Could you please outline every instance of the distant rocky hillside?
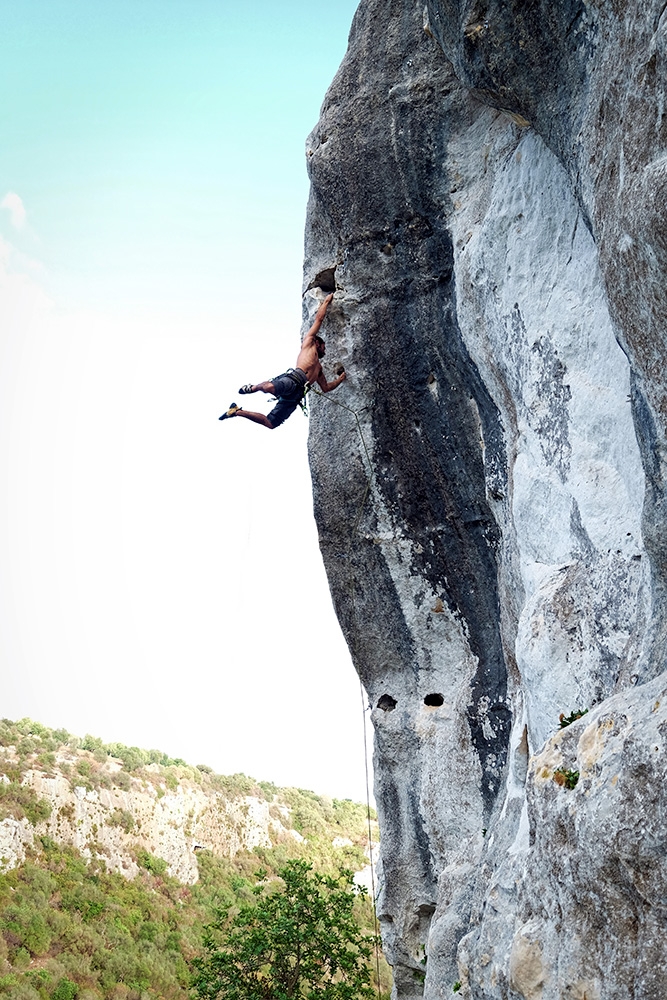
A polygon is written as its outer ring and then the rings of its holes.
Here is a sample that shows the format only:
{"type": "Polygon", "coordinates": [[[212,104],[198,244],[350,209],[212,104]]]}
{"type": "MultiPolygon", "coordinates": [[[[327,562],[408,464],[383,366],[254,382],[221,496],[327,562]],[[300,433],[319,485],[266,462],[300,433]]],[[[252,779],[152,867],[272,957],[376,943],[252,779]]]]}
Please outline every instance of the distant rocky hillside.
{"type": "Polygon", "coordinates": [[[47,836],[58,844],[74,846],[85,858],[103,862],[106,868],[133,878],[138,873],[143,852],[166,862],[166,872],[184,884],[194,884],[198,877],[197,852],[206,849],[219,857],[233,858],[238,852],[304,842],[306,834],[326,840],[354,871],[368,863],[365,852],[368,834],[364,808],[349,801],[330,800],[302,790],[277,787],[242,775],[220,776],[204,765],[191,766],[160,752],[105,743],[94,737],[77,738],[63,730],[52,730],[26,718],[16,723],[4,719],[0,724],[0,862],[5,872],[23,862],[38,837],[47,836]]]}
{"type": "MultiPolygon", "coordinates": [[[[204,929],[220,912],[252,902],[258,881],[276,878],[287,859],[300,858],[319,871],[333,875],[342,867],[356,871],[355,881],[365,884],[369,871],[367,847],[368,822],[366,806],[254,780],[243,775],[220,776],[204,765],[192,766],[162,753],[103,742],[89,735],[81,739],[25,719],[0,724],[0,1000],[189,1000],[192,962],[201,953],[204,929]]],[[[374,914],[369,896],[359,893],[354,914],[365,933],[374,933],[374,914]]],[[[374,960],[371,975],[386,999],[392,979],[382,957],[378,970],[374,960]]]]}

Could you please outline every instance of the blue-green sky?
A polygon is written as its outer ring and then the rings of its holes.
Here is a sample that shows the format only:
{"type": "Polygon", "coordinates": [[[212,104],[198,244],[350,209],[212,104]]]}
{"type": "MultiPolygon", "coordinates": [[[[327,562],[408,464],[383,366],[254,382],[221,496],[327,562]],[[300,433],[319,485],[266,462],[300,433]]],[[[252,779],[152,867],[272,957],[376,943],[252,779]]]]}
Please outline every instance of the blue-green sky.
{"type": "Polygon", "coordinates": [[[2,187],[19,193],[27,207],[33,229],[41,241],[41,256],[59,292],[107,305],[111,294],[118,304],[156,302],[176,298],[189,312],[193,301],[218,304],[260,269],[268,295],[287,282],[299,286],[292,259],[300,254],[306,187],[303,153],[305,135],[316,122],[319,106],[342,55],[355,4],[346,0],[324,7],[307,1],[234,3],[220,0],[3,0],[0,46],[0,126],[3,136],[2,187]]]}
{"type": "Polygon", "coordinates": [[[299,343],[302,243],[307,189],[304,144],[344,50],[356,3],[346,0],[324,7],[302,0],[237,4],[217,0],[0,0],[0,94],[0,522],[0,653],[3,675],[3,716],[29,715],[54,726],[166,751],[213,767],[359,799],[364,793],[359,687],[329,602],[314,529],[306,455],[307,421],[298,413],[274,433],[245,421],[217,421],[242,383],[269,377],[294,363],[299,343]]]}

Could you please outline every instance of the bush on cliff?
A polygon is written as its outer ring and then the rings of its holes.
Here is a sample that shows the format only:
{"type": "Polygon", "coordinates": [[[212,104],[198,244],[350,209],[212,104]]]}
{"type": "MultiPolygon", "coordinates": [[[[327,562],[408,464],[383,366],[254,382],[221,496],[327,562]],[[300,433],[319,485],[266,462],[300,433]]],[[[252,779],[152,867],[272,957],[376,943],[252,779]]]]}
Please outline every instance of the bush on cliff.
{"type": "Polygon", "coordinates": [[[47,801],[38,797],[32,788],[21,785],[18,781],[0,782],[0,820],[10,816],[18,819],[27,818],[30,823],[35,825],[49,818],[51,811],[51,806],[47,801]]]}

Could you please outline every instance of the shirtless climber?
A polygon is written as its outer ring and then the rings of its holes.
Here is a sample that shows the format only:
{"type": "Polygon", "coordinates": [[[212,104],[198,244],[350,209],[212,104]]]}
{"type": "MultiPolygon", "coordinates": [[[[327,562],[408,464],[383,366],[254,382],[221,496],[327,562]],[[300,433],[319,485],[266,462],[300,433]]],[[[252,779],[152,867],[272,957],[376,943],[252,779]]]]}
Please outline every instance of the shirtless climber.
{"type": "Polygon", "coordinates": [[[259,392],[276,395],[278,402],[268,415],[245,410],[233,403],[218,419],[222,420],[237,416],[245,417],[272,430],[284,422],[295,410],[303,398],[308,385],[317,383],[324,394],[336,388],[346,377],[344,370],[332,383],[326,380],[320,363],[325,354],[325,341],[317,334],[334,294],[329,294],[319,307],[312,326],[303,339],[295,367],[269,381],[244,385],[238,391],[243,395],[259,392]]]}

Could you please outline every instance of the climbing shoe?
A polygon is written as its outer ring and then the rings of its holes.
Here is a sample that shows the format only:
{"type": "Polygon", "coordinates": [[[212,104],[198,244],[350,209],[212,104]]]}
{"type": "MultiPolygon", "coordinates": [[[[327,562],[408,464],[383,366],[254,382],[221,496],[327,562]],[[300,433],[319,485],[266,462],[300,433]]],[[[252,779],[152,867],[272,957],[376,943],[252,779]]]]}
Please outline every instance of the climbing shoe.
{"type": "Polygon", "coordinates": [[[243,395],[253,393],[254,389],[253,384],[246,384],[239,389],[238,392],[243,395]]]}
{"type": "Polygon", "coordinates": [[[218,420],[223,420],[235,416],[236,414],[241,408],[236,405],[235,403],[231,403],[227,411],[220,416],[218,420]]]}

